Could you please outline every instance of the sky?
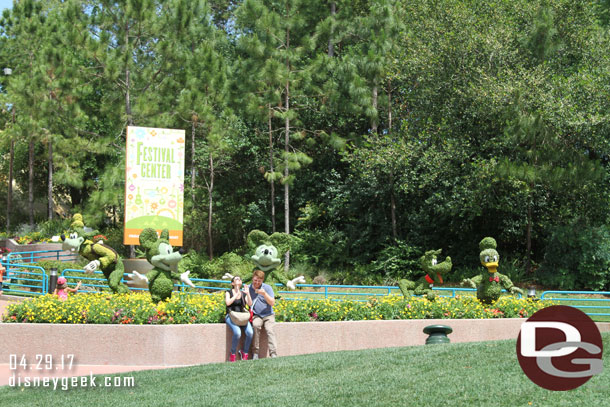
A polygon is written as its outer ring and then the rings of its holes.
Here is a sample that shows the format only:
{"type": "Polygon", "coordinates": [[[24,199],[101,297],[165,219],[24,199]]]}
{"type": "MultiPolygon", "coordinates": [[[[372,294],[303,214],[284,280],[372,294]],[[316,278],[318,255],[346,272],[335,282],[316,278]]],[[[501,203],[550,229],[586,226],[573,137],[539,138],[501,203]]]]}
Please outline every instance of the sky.
{"type": "Polygon", "coordinates": [[[12,8],[13,0],[0,0],[0,11],[5,9],[6,8],[12,8]]]}

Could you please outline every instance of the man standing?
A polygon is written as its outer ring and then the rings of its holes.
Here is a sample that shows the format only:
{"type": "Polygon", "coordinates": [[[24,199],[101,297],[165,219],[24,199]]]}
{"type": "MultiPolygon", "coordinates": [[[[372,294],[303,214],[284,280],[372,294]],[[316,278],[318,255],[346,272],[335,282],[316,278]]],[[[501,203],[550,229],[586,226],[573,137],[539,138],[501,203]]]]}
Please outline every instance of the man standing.
{"type": "Polygon", "coordinates": [[[253,274],[252,283],[249,288],[250,295],[253,302],[253,319],[252,323],[255,334],[253,344],[253,359],[259,359],[259,349],[261,329],[264,327],[268,337],[268,345],[269,353],[272,358],[277,356],[276,347],[276,340],[274,331],[275,317],[273,308],[275,301],[273,289],[270,285],[263,283],[266,274],[260,270],[255,270],[253,274]]]}

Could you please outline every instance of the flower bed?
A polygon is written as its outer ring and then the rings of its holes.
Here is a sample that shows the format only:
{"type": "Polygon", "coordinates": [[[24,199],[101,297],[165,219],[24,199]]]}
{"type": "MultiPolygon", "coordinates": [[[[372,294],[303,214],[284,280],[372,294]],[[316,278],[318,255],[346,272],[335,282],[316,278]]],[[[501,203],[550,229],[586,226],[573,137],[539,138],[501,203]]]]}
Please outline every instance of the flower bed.
{"type": "Polygon", "coordinates": [[[557,303],[550,301],[535,301],[530,299],[509,297],[502,297],[493,305],[485,306],[472,296],[441,297],[432,302],[423,297],[415,297],[407,298],[397,295],[370,299],[369,302],[320,300],[288,301],[278,301],[275,309],[277,321],[290,322],[319,321],[376,320],[411,319],[476,319],[499,318],[527,318],[540,309],[557,303]]]}
{"type": "MultiPolygon", "coordinates": [[[[45,237],[42,233],[38,232],[32,232],[22,236],[15,236],[11,238],[16,243],[20,245],[27,245],[41,243],[50,243],[52,242],[51,238],[45,237]]],[[[2,233],[4,234],[0,234],[0,239],[11,239],[6,233],[2,233]]]]}
{"type": "MultiPolygon", "coordinates": [[[[170,301],[156,305],[152,304],[149,293],[112,295],[103,293],[73,295],[63,302],[53,295],[47,295],[34,299],[9,305],[3,318],[4,322],[52,323],[69,324],[194,324],[222,322],[225,314],[224,293],[220,292],[212,295],[191,295],[183,293],[175,293],[170,301]]],[[[277,322],[336,321],[382,320],[411,319],[476,319],[499,318],[527,318],[539,309],[556,304],[551,301],[535,301],[504,296],[491,306],[484,306],[474,297],[439,298],[435,301],[429,301],[421,297],[388,296],[379,298],[372,298],[368,302],[320,300],[277,300],[275,308],[277,322]]]]}

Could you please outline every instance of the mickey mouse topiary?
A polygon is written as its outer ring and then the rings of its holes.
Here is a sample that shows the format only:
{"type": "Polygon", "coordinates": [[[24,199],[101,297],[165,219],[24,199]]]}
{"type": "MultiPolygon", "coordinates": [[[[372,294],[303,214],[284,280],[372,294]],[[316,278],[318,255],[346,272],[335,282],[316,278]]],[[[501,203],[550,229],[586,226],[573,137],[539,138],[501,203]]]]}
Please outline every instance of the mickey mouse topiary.
{"type": "Polygon", "coordinates": [[[181,274],[177,272],[178,268],[178,264],[182,258],[180,252],[174,252],[169,240],[169,231],[165,228],[158,237],[157,232],[151,228],[146,228],[140,234],[139,238],[140,244],[145,250],[147,260],[154,266],[145,276],[134,270],[131,276],[133,281],[136,285],[143,282],[147,282],[153,302],[165,301],[171,297],[173,290],[173,280],[178,280],[192,287],[195,287],[188,276],[191,271],[187,271],[181,274]]]}
{"type": "MultiPolygon", "coordinates": [[[[265,282],[271,286],[275,292],[277,291],[275,283],[280,283],[292,290],[296,289],[295,284],[306,282],[303,276],[299,276],[295,279],[289,280],[280,269],[281,261],[280,257],[284,255],[290,248],[292,237],[288,234],[276,232],[270,236],[264,232],[259,230],[253,230],[248,234],[247,239],[248,247],[255,251],[251,258],[255,266],[254,270],[263,270],[266,274],[265,282]]],[[[227,273],[221,278],[226,279],[232,279],[233,275],[227,273]]],[[[243,278],[244,283],[251,281],[251,275],[243,278]]]]}
{"type": "Polygon", "coordinates": [[[467,285],[477,289],[477,298],[483,303],[490,304],[498,300],[501,294],[502,287],[511,293],[518,293],[523,294],[522,290],[514,285],[509,277],[497,272],[500,257],[496,249],[497,245],[495,239],[486,236],[479,244],[480,254],[480,259],[481,263],[487,270],[481,274],[470,279],[464,279],[461,285],[467,285]]]}

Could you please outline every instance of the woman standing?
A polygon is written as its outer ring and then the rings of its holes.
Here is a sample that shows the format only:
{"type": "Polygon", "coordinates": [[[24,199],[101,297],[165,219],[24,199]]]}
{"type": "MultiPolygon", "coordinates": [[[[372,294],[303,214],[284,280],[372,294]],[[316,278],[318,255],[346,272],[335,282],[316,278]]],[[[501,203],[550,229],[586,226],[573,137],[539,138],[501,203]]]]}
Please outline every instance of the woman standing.
{"type": "MultiPolygon", "coordinates": [[[[231,319],[229,314],[231,311],[242,312],[246,312],[245,305],[252,306],[252,302],[247,285],[242,292],[242,279],[238,276],[234,276],[231,282],[232,288],[226,292],[225,296],[226,310],[225,322],[231,329],[233,333],[232,338],[230,357],[230,362],[235,362],[236,358],[236,349],[242,334],[241,327],[235,324],[231,319]]],[[[250,347],[253,336],[253,329],[251,323],[249,322],[244,326],[246,337],[242,350],[239,352],[241,360],[248,360],[248,351],[250,347]]]]}

